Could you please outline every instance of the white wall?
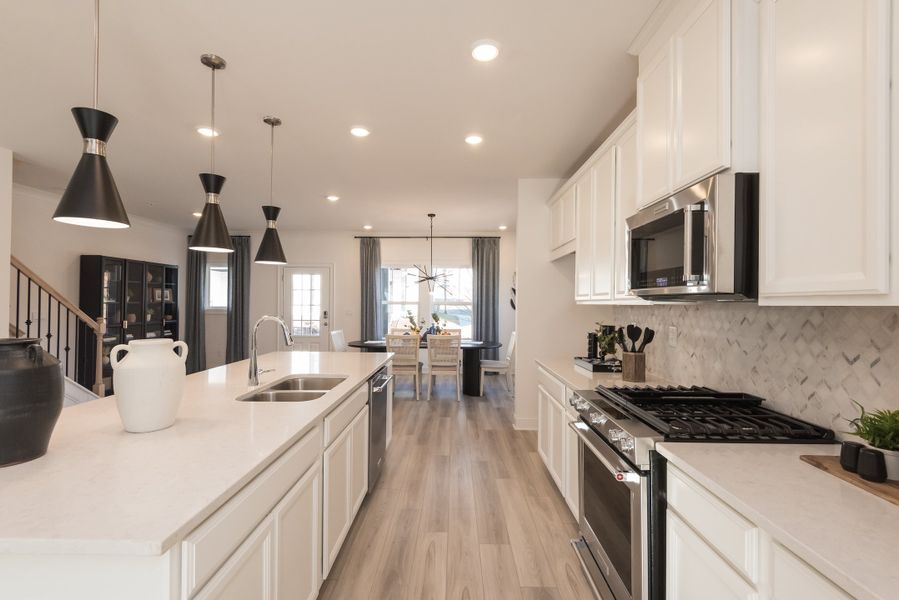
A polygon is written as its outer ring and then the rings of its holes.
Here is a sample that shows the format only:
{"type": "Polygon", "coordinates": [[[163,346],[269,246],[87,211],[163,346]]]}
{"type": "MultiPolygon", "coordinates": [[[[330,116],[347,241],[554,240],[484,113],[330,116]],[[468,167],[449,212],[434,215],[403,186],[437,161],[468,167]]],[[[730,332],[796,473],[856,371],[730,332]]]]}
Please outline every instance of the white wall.
{"type": "MultiPolygon", "coordinates": [[[[282,231],[280,235],[290,265],[306,266],[327,265],[332,267],[333,288],[331,329],[344,329],[347,340],[359,339],[361,328],[360,317],[361,295],[359,241],[354,238],[356,231],[282,231]]],[[[250,324],[264,314],[279,314],[280,279],[281,271],[278,267],[253,264],[251,272],[250,324]]],[[[503,232],[500,247],[500,339],[506,344],[514,326],[514,313],[509,304],[511,284],[515,266],[515,233],[503,232]]],[[[447,259],[470,260],[470,243],[466,240],[435,240],[435,261],[442,260],[442,253],[447,254],[447,259]]],[[[259,352],[275,350],[281,343],[275,327],[267,327],[259,335],[259,352]]],[[[385,264],[396,257],[397,244],[390,240],[384,240],[382,247],[382,260],[386,256],[385,264]]],[[[412,251],[406,263],[427,261],[428,251],[426,242],[421,240],[423,251],[412,251]]],[[[251,232],[253,256],[258,248],[262,232],[251,232]]]]}
{"type": "Polygon", "coordinates": [[[179,265],[179,302],[183,312],[185,305],[187,236],[189,232],[167,225],[129,215],[131,228],[118,230],[107,230],[74,226],[55,222],[51,219],[60,195],[16,184],[12,193],[12,254],[74,303],[78,305],[80,258],[81,254],[96,254],[179,265]]]}
{"type": "Polygon", "coordinates": [[[8,337],[9,311],[9,303],[6,299],[10,299],[10,263],[12,224],[12,176],[13,156],[11,151],[0,147],[0,325],[2,329],[0,333],[0,338],[8,337]]]}
{"type": "Polygon", "coordinates": [[[539,357],[577,356],[585,351],[587,332],[592,330],[597,319],[596,307],[578,305],[574,303],[574,256],[570,255],[554,262],[549,261],[550,233],[548,199],[561,183],[559,179],[521,179],[518,183],[517,249],[518,285],[516,320],[518,335],[516,362],[515,427],[521,429],[537,429],[537,384],[535,360],[539,357]]]}

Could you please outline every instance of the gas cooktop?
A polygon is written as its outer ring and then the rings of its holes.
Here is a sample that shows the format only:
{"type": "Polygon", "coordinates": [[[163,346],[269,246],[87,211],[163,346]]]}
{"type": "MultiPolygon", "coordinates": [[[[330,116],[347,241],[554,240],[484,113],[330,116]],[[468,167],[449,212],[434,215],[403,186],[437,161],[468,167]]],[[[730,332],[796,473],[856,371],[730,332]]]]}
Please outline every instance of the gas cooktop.
{"type": "Polygon", "coordinates": [[[716,391],[705,387],[598,387],[594,390],[601,396],[662,434],[665,441],[793,443],[825,443],[835,439],[832,431],[769,409],[762,407],[763,399],[749,394],[716,391]]]}

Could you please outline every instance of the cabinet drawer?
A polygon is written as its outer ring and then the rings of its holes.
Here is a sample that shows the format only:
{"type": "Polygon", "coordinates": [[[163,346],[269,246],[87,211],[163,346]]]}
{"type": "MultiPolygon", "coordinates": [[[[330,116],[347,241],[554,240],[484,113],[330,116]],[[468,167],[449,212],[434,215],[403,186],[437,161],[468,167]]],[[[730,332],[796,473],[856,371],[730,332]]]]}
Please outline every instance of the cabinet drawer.
{"type": "Polygon", "coordinates": [[[759,533],[755,525],[744,518],[678,469],[669,465],[667,483],[667,496],[668,506],[675,511],[699,534],[740,572],[752,582],[758,582],[759,533]]]}
{"type": "Polygon", "coordinates": [[[368,384],[366,383],[357,389],[324,419],[324,443],[325,447],[329,446],[346,428],[356,416],[368,400],[368,384]]]}
{"type": "Polygon", "coordinates": [[[567,406],[567,402],[564,384],[557,379],[542,367],[538,366],[538,384],[542,386],[547,394],[551,396],[556,402],[563,406],[567,406]]]}
{"type": "Polygon", "coordinates": [[[850,600],[850,596],[838,588],[816,570],[797,557],[791,552],[774,542],[772,567],[774,600],[790,600],[796,598],[813,598],[817,600],[850,600]]]}
{"type": "Polygon", "coordinates": [[[297,481],[318,459],[322,446],[322,437],[320,428],[315,428],[240,491],[221,508],[186,537],[182,545],[183,577],[183,597],[189,597],[209,579],[297,481]]]}

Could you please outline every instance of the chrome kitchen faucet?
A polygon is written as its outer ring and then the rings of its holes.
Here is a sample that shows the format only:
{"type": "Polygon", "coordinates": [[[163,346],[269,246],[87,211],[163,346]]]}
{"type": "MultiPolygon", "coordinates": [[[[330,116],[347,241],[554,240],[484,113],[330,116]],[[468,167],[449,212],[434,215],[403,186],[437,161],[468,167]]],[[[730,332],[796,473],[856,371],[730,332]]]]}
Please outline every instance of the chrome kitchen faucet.
{"type": "Polygon", "coordinates": [[[293,338],[286,323],[280,318],[276,316],[264,315],[254,325],[251,337],[249,375],[249,385],[254,386],[259,385],[259,377],[260,371],[258,367],[257,348],[257,333],[260,326],[264,321],[275,321],[280,325],[287,346],[293,346],[294,342],[293,338]]]}

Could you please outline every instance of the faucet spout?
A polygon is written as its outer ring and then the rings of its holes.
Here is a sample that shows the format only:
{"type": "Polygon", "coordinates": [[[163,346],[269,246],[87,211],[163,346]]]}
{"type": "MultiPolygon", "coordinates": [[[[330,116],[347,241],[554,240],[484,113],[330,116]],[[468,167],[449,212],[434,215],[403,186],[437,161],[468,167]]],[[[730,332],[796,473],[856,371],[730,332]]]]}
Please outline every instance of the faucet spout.
{"type": "Polygon", "coordinates": [[[293,337],[286,323],[280,318],[276,316],[264,315],[255,323],[252,331],[250,347],[249,385],[254,386],[259,385],[259,375],[257,345],[257,333],[261,324],[266,321],[273,321],[279,324],[287,346],[293,346],[294,342],[293,337]]]}

